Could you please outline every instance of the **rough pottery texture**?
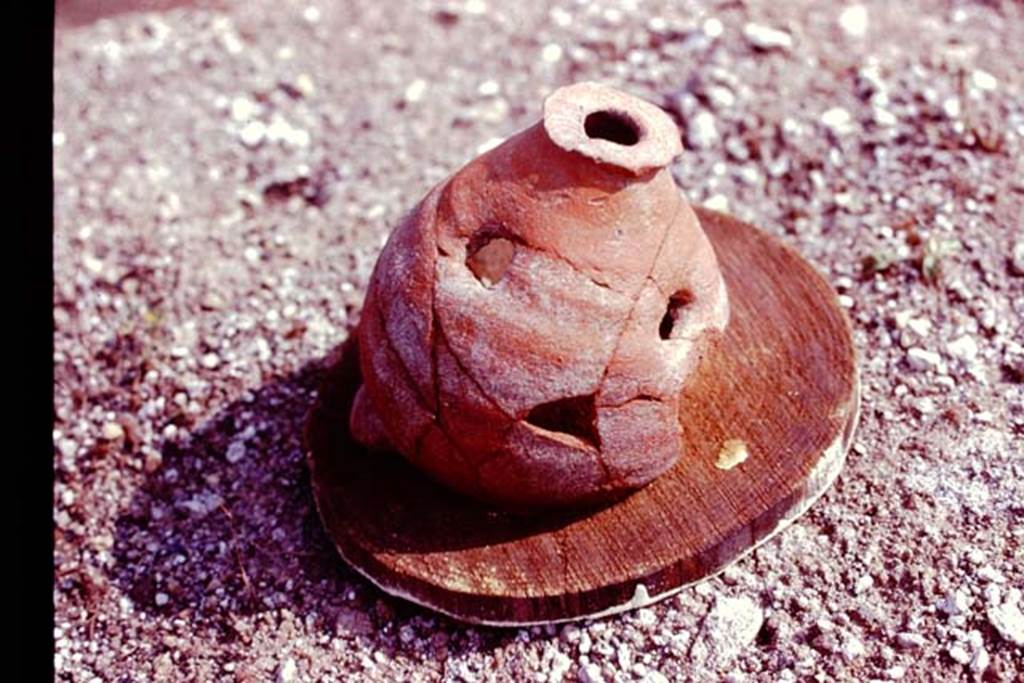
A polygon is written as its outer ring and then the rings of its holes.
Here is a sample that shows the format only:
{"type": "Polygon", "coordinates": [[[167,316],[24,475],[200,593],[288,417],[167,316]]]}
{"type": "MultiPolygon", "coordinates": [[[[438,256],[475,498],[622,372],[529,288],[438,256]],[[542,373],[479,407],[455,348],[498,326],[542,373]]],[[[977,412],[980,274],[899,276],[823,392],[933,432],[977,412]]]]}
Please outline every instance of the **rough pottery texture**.
{"type": "Polygon", "coordinates": [[[611,499],[648,483],[683,457],[678,395],[706,346],[728,322],[727,296],[712,247],[665,166],[681,151],[678,131],[669,117],[655,106],[605,86],[585,82],[558,90],[545,101],[543,120],[477,158],[432,190],[392,233],[377,262],[366,296],[359,332],[363,384],[350,415],[353,434],[365,444],[395,450],[443,484],[490,503],[521,508],[565,506],[611,499]]]}

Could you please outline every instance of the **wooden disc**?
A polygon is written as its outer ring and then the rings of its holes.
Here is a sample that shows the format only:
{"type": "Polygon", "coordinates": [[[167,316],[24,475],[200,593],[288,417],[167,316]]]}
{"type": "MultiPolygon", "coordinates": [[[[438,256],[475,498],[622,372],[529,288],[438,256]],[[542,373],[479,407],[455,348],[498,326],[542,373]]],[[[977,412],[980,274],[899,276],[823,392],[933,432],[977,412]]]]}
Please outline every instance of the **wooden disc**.
{"type": "Polygon", "coordinates": [[[683,393],[680,415],[685,447],[677,466],[625,500],[598,509],[529,517],[494,511],[436,485],[397,455],[366,452],[348,433],[348,412],[360,381],[356,344],[349,341],[327,375],[307,425],[306,438],[315,499],[323,522],[344,560],[383,590],[465,621],[494,625],[528,625],[604,615],[649,604],[716,573],[793,521],[832,483],[841,468],[860,412],[858,374],[849,326],[828,283],[794,251],[752,227],[723,214],[696,209],[703,228],[714,246],[729,292],[731,319],[723,340],[708,351],[683,393]]]}

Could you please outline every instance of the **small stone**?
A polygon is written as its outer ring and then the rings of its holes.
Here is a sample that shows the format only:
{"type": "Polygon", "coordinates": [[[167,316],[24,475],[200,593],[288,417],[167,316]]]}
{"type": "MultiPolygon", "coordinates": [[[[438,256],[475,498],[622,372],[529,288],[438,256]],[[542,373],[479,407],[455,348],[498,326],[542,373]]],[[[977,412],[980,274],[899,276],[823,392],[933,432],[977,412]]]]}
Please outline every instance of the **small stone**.
{"type": "Polygon", "coordinates": [[[746,39],[753,47],[764,50],[779,49],[788,49],[792,47],[792,37],[788,32],[755,23],[747,23],[743,28],[743,34],[746,39]]]}
{"type": "Polygon", "coordinates": [[[590,663],[580,667],[578,675],[578,679],[580,683],[603,683],[604,679],[602,675],[600,667],[596,664],[590,663]]]}
{"type": "Polygon", "coordinates": [[[169,602],[169,596],[165,593],[159,592],[154,595],[154,601],[157,606],[166,606],[169,602]]]}
{"type": "Polygon", "coordinates": [[[839,25],[843,32],[852,37],[856,38],[860,38],[866,35],[869,23],[869,19],[867,9],[864,5],[854,4],[843,9],[839,15],[838,20],[839,25]]]}
{"type": "Polygon", "coordinates": [[[246,447],[243,441],[234,441],[229,444],[225,456],[229,463],[234,464],[242,460],[246,454],[246,447]]]}
{"type": "Polygon", "coordinates": [[[929,335],[932,328],[932,322],[925,318],[914,318],[912,317],[906,321],[906,327],[920,337],[924,337],[929,335]]]}
{"type": "Polygon", "coordinates": [[[997,89],[998,85],[997,79],[990,73],[980,69],[975,69],[971,75],[971,84],[979,90],[990,91],[997,89]]]}
{"type": "Polygon", "coordinates": [[[102,438],[108,441],[112,441],[120,439],[124,437],[124,432],[123,428],[119,423],[113,422],[108,422],[102,426],[102,438]]]}
{"type": "Polygon", "coordinates": [[[406,88],[404,92],[404,100],[408,103],[415,103],[420,101],[426,93],[427,83],[424,79],[420,78],[411,82],[406,88]]]}
{"type": "Polygon", "coordinates": [[[970,654],[961,644],[955,644],[948,649],[948,653],[951,659],[960,664],[966,664],[972,659],[970,654]]]}
{"type": "Polygon", "coordinates": [[[266,126],[262,121],[254,120],[246,124],[239,132],[239,138],[245,146],[252,148],[257,146],[262,143],[266,135],[266,126]]]}
{"type": "Polygon", "coordinates": [[[205,293],[200,301],[200,305],[207,310],[219,310],[225,306],[225,302],[221,296],[216,292],[210,291],[205,293]]]}
{"type": "Polygon", "coordinates": [[[897,634],[896,641],[898,647],[905,650],[917,649],[923,646],[924,642],[925,642],[924,637],[919,634],[911,632],[902,632],[897,634]]]}
{"type": "Polygon", "coordinates": [[[561,652],[556,651],[553,655],[547,679],[548,683],[559,683],[563,680],[565,675],[571,667],[572,661],[568,656],[561,652]]]}
{"type": "Polygon", "coordinates": [[[290,657],[282,662],[277,670],[276,679],[277,683],[292,683],[297,680],[298,671],[295,661],[290,657]]]}
{"type": "Polygon", "coordinates": [[[492,96],[497,95],[500,91],[500,85],[497,81],[493,80],[486,80],[479,85],[477,91],[482,96],[492,96]]]}
{"type": "Polygon", "coordinates": [[[941,600],[938,605],[939,610],[948,615],[957,615],[965,613],[969,608],[971,600],[967,592],[962,589],[959,589],[947,595],[945,599],[941,600]]]}
{"type": "Polygon", "coordinates": [[[951,119],[955,119],[959,117],[961,112],[961,107],[959,98],[955,97],[951,97],[944,100],[941,106],[944,114],[951,119]]]}
{"type": "Polygon", "coordinates": [[[657,671],[648,671],[641,679],[641,683],[669,683],[669,679],[663,674],[657,671]]]}
{"type": "Polygon", "coordinates": [[[1015,275],[1024,276],[1024,239],[1016,241],[1012,247],[1011,264],[1010,262],[1011,270],[1015,275]]]}
{"type": "Polygon", "coordinates": [[[846,109],[837,106],[826,110],[820,117],[821,123],[837,134],[844,134],[850,132],[853,128],[851,115],[846,109]]]}
{"type": "Polygon", "coordinates": [[[726,212],[729,210],[729,200],[724,194],[715,194],[702,203],[707,208],[715,211],[726,212]]]}
{"type": "Polygon", "coordinates": [[[259,105],[247,98],[242,96],[234,97],[231,103],[231,115],[234,120],[240,123],[247,122],[254,119],[259,113],[260,109],[259,105]]]}
{"type": "Polygon", "coordinates": [[[307,99],[315,95],[316,91],[316,86],[311,76],[306,73],[301,73],[296,79],[295,84],[295,88],[301,95],[307,99]]]}
{"type": "Polygon", "coordinates": [[[342,607],[338,613],[335,622],[335,631],[337,635],[344,636],[367,636],[372,634],[375,629],[372,621],[368,614],[359,610],[348,607],[342,607]]]}
{"type": "Polygon", "coordinates": [[[712,17],[703,22],[701,29],[705,36],[713,39],[721,36],[724,31],[724,26],[719,19],[712,17]]]}
{"type": "Polygon", "coordinates": [[[715,110],[721,110],[731,108],[735,103],[736,97],[732,90],[727,87],[719,85],[712,85],[706,89],[705,94],[709,102],[715,110]]]}
{"type": "Polygon", "coordinates": [[[980,567],[977,573],[978,578],[988,583],[997,583],[1001,584],[1006,582],[1006,577],[998,570],[990,565],[985,565],[980,567]]]}
{"type": "Polygon", "coordinates": [[[687,142],[693,149],[707,149],[718,143],[719,137],[714,116],[706,110],[701,110],[687,120],[686,126],[687,134],[687,142]]]}
{"type": "Polygon", "coordinates": [[[735,597],[719,596],[704,621],[702,629],[703,640],[715,658],[723,664],[729,661],[754,640],[764,620],[763,610],[750,598],[745,596],[735,597]]]}
{"type": "Polygon", "coordinates": [[[978,345],[972,336],[964,334],[955,340],[947,345],[947,351],[953,356],[966,361],[971,361],[978,355],[978,345]]]}
{"type": "Polygon", "coordinates": [[[1003,639],[1018,646],[1024,646],[1024,617],[1018,604],[1019,598],[1019,591],[1011,591],[1006,600],[1003,604],[989,605],[986,614],[989,622],[1003,639]]]}
{"type": "Polygon", "coordinates": [[[891,111],[879,106],[877,106],[872,108],[872,116],[873,120],[878,126],[885,127],[890,127],[895,126],[898,122],[897,118],[891,111]]]}
{"type": "Polygon", "coordinates": [[[906,353],[908,363],[913,370],[924,371],[931,370],[937,367],[941,361],[941,357],[937,353],[923,349],[919,347],[911,347],[906,353]]]}
{"type": "Polygon", "coordinates": [[[144,456],[143,467],[145,472],[152,473],[159,469],[162,464],[162,456],[160,452],[154,449],[147,449],[144,456]]]}
{"type": "Polygon", "coordinates": [[[201,359],[201,365],[207,369],[215,369],[220,363],[220,357],[215,353],[211,352],[204,355],[201,359]]]}
{"type": "Polygon", "coordinates": [[[219,495],[207,491],[198,494],[180,504],[181,507],[187,510],[196,518],[202,518],[204,517],[222,505],[224,501],[219,495]]]}
{"type": "Polygon", "coordinates": [[[874,584],[873,576],[866,574],[858,578],[854,586],[853,593],[858,595],[870,589],[874,584]]]}
{"type": "Polygon", "coordinates": [[[842,639],[840,647],[840,653],[846,662],[851,662],[864,655],[866,651],[864,644],[854,636],[849,634],[842,639]]]}
{"type": "Polygon", "coordinates": [[[657,618],[654,610],[647,608],[640,608],[636,614],[638,622],[642,625],[648,627],[652,626],[657,623],[657,618]]]}
{"type": "Polygon", "coordinates": [[[891,680],[900,680],[904,678],[906,674],[906,670],[905,667],[896,665],[889,668],[886,672],[886,676],[891,680]]]}
{"type": "Polygon", "coordinates": [[[990,657],[987,651],[983,646],[974,653],[970,663],[970,669],[976,673],[981,674],[988,668],[990,661],[990,657]]]}
{"type": "Polygon", "coordinates": [[[541,60],[550,64],[560,61],[563,55],[563,48],[559,45],[555,43],[550,43],[545,45],[541,52],[541,60]]]}

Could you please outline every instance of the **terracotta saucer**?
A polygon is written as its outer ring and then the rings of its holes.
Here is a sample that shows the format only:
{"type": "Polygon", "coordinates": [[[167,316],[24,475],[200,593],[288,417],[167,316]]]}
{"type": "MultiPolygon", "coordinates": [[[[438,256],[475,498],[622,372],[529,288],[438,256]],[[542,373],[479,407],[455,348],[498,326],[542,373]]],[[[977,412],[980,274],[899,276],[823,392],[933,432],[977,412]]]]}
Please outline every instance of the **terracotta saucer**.
{"type": "Polygon", "coordinates": [[[371,453],[350,438],[348,416],[360,377],[355,339],[342,347],[324,381],[305,433],[315,501],[325,526],[343,559],[384,591],[468,622],[507,626],[557,622],[606,615],[652,603],[715,574],[794,521],[831,485],[842,467],[859,415],[859,380],[850,328],[831,287],[799,254],[759,230],[726,215],[694,207],[714,248],[728,289],[731,317],[724,339],[707,352],[682,395],[684,454],[675,467],[632,496],[601,508],[528,517],[492,510],[436,485],[397,455],[371,453]]]}

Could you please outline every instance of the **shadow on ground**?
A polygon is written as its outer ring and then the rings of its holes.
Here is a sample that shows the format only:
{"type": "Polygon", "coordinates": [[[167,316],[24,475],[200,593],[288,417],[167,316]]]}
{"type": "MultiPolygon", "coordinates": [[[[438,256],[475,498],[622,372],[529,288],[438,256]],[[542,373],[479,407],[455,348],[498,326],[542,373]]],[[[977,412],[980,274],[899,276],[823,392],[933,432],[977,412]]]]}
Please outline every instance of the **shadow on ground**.
{"type": "MultiPolygon", "coordinates": [[[[187,620],[197,632],[226,644],[247,641],[249,617],[288,611],[313,631],[334,636],[366,636],[380,647],[403,649],[396,635],[402,624],[418,617],[446,622],[446,618],[385,594],[352,571],[339,559],[316,514],[302,442],[303,425],[325,371],[325,360],[311,362],[290,375],[266,383],[248,400],[235,401],[194,432],[187,444],[166,444],[161,468],[150,475],[116,522],[113,579],[132,600],[136,610],[151,614],[171,614],[187,620]]],[[[515,631],[476,628],[479,637],[454,639],[447,646],[447,656],[464,647],[489,649],[510,642],[515,631]]],[[[445,630],[465,635],[469,631],[450,621],[445,630]]]]}

